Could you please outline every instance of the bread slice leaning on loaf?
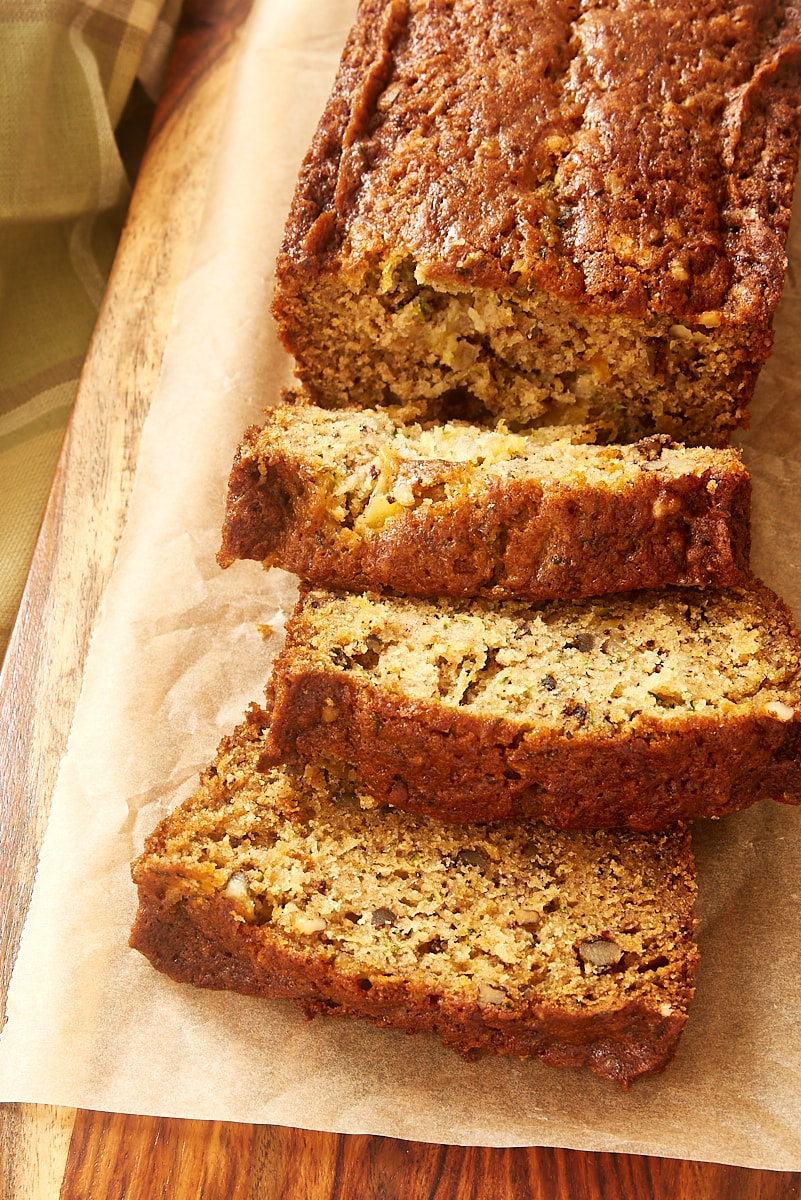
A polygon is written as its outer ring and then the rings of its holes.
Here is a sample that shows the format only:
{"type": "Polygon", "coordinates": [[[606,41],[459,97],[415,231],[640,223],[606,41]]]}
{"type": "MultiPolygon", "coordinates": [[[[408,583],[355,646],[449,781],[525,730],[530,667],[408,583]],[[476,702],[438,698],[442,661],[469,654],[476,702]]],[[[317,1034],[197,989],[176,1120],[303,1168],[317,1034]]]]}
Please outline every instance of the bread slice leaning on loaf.
{"type": "Polygon", "coordinates": [[[269,411],[263,428],[250,428],[238,450],[230,478],[219,562],[226,567],[237,559],[253,559],[288,570],[313,583],[359,591],[387,587],[408,595],[540,599],[591,595],[671,584],[723,586],[742,582],[747,576],[750,541],[750,480],[737,450],[678,447],[667,435],[657,435],[631,446],[592,445],[592,427],[543,429],[526,435],[459,422],[424,425],[394,410],[330,411],[309,404],[282,404],[269,411]]]}
{"type": "Polygon", "coordinates": [[[381,1026],[434,1033],[457,1051],[536,1057],[553,1066],[581,1066],[626,1088],[640,1075],[660,1070],[675,1052],[693,992],[695,872],[689,834],[681,828],[661,835],[556,832],[534,824],[455,828],[394,810],[361,810],[350,788],[323,792],[312,772],[290,779],[284,772],[260,773],[266,715],[254,706],[243,724],[223,743],[194,796],[159,825],[132,867],[140,904],[130,943],[173,980],[295,1002],[310,1016],[320,1014],[367,1018],[381,1026]]]}
{"type": "Polygon", "coordinates": [[[801,111],[801,23],[797,4],[635,0],[578,5],[569,0],[362,0],[331,95],[302,168],[277,265],[274,311],[282,341],[296,360],[298,378],[319,404],[373,405],[450,397],[466,416],[472,406],[526,424],[611,421],[621,442],[663,431],[684,442],[723,444],[742,423],[760,368],[772,349],[772,317],[783,287],[801,111]]]}
{"type": "Polygon", "coordinates": [[[801,803],[801,639],[783,602],[756,581],[749,589],[668,589],[539,604],[441,601],[307,589],[302,594],[266,689],[271,722],[264,762],[324,762],[333,775],[347,777],[376,801],[456,822],[535,818],[555,827],[658,829],[673,821],[726,815],[763,798],[801,803]]]}

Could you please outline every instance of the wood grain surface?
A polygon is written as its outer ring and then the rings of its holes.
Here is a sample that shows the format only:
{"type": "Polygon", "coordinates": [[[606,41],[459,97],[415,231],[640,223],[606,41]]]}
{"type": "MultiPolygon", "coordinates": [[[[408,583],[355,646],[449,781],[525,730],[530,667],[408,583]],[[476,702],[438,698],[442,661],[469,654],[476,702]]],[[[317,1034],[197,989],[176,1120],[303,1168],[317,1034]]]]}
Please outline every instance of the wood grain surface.
{"type": "MultiPolygon", "coordinates": [[[[3,1022],[9,980],[27,908],[58,766],[66,745],[92,629],[124,526],[143,421],[159,377],[176,294],[202,214],[209,162],[219,140],[223,106],[241,30],[253,0],[186,0],[180,31],[114,269],[85,368],[18,619],[0,680],[0,1008],[3,1022]]],[[[513,1149],[459,1148],[273,1127],[108,1114],[39,1105],[0,1104],[0,1200],[355,1200],[594,1200],[788,1200],[801,1197],[801,1175],[634,1156],[538,1148],[513,1149]]]]}

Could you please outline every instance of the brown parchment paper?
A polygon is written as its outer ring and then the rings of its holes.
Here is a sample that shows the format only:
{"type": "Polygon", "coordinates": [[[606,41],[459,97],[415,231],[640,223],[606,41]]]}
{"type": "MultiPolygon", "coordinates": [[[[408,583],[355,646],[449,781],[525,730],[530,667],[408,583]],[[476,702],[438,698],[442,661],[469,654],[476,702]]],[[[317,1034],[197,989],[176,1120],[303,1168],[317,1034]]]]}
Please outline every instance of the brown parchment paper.
{"type": "MultiPolygon", "coordinates": [[[[329,89],[355,0],[260,0],[248,27],[203,226],[179,299],[163,375],[147,422],[128,526],[90,650],[82,694],[55,795],[38,878],[9,997],[9,1019],[0,1041],[0,1098],[143,1114],[263,1122],[457,1144],[558,1146],[682,1157],[777,1169],[801,1169],[801,974],[796,967],[801,891],[801,810],[766,804],[694,832],[701,880],[698,991],[677,1058],[662,1076],[640,1082],[627,1096],[588,1073],[505,1060],[462,1061],[429,1036],[409,1037],[354,1022],[304,1018],[290,1006],[173,985],[126,946],[136,901],[128,864],[160,817],[191,792],[201,769],[253,699],[260,699],[296,588],[290,576],[241,563],[222,573],[215,562],[227,473],[241,432],[291,377],[266,315],[272,265],[297,169],[329,89]],[[265,641],[255,627],[267,621],[276,633],[265,641]]],[[[763,375],[744,447],[754,475],[754,560],[757,571],[801,613],[801,385],[799,371],[801,230],[797,221],[774,358],[763,375]]]]}

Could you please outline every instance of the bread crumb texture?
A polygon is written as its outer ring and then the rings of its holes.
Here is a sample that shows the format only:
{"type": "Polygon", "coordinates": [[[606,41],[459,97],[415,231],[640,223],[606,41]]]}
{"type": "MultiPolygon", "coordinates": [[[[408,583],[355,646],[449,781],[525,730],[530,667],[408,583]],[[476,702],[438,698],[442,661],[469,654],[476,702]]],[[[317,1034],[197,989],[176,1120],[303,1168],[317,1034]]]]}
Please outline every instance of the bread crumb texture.
{"type": "Polygon", "coordinates": [[[669,589],[572,602],[556,601],[538,606],[514,603],[424,601],[394,596],[344,594],[310,589],[296,612],[288,643],[304,664],[312,661],[343,670],[405,698],[471,712],[489,720],[513,717],[526,726],[544,724],[579,735],[617,736],[657,719],[662,725],[705,716],[715,722],[745,710],[767,712],[783,722],[800,719],[799,669],[801,642],[784,605],[764,589],[725,589],[715,590],[669,589]]]}
{"type": "MultiPolygon", "coordinates": [[[[482,1043],[481,1025],[508,1028],[512,1053],[545,1053],[553,1042],[593,1043],[593,1019],[606,1028],[613,1013],[622,1014],[621,1047],[643,1018],[675,1041],[692,991],[695,878],[689,836],[680,828],[658,835],[554,832],[534,823],[452,827],[395,810],[362,808],[352,790],[323,791],[317,773],[258,772],[266,717],[257,709],[222,747],[196,795],[158,826],[133,868],[142,906],[132,941],[170,972],[186,977],[178,961],[159,960],[159,924],[166,929],[176,908],[197,915],[211,904],[223,905],[230,925],[249,929],[252,939],[238,948],[262,967],[258,985],[242,988],[281,995],[280,981],[270,983],[270,963],[276,958],[310,989],[292,997],[313,1004],[313,981],[328,978],[327,996],[353,1015],[380,1017],[383,993],[403,1002],[388,1023],[433,1028],[448,1040],[449,1028],[464,1051],[482,1043]]],[[[623,1082],[629,1068],[619,1064],[604,1071],[623,1082]]]]}
{"type": "Polygon", "coordinates": [[[598,426],[554,426],[521,433],[499,419],[491,429],[464,421],[416,419],[412,407],[333,412],[306,403],[283,403],[270,410],[265,426],[247,430],[231,471],[219,562],[224,567],[243,557],[292,571],[307,581],[357,591],[386,586],[409,595],[541,599],[590,595],[671,584],[718,587],[740,583],[747,577],[750,542],[750,480],[738,450],[683,447],[662,433],[629,445],[594,444],[603,432],[598,426]]]}
{"type": "Polygon", "coordinates": [[[634,445],[595,445],[597,430],[592,426],[550,426],[524,432],[512,430],[502,419],[491,428],[463,421],[421,422],[407,421],[408,409],[332,412],[310,405],[280,406],[269,414],[268,424],[247,443],[247,452],[265,468],[275,454],[302,459],[303,464],[326,479],[331,493],[331,516],[341,524],[369,530],[379,529],[390,517],[421,502],[410,478],[404,478],[403,464],[438,463],[458,464],[462,469],[441,486],[454,495],[465,492],[464,472],[475,491],[488,481],[528,481],[574,488],[594,487],[610,495],[649,476],[670,480],[688,476],[703,477],[711,495],[716,490],[715,475],[727,471],[744,472],[739,450],[676,445],[669,437],[645,439],[634,445]]]}

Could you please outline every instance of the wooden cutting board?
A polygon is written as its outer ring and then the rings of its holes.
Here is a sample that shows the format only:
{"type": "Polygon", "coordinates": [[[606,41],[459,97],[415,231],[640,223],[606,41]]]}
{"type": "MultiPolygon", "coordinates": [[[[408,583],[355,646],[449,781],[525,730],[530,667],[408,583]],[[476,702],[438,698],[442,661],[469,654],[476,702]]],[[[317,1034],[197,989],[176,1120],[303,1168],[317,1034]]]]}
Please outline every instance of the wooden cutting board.
{"type": "MultiPolygon", "coordinates": [[[[181,27],[115,266],[87,361],[15,630],[0,681],[0,1005],[3,1011],[56,777],[78,697],[89,640],[125,522],[143,422],[159,377],[176,294],[203,211],[209,164],[219,142],[225,100],[241,32],[253,0],[186,0],[181,27]]],[[[594,1200],[739,1200],[786,1200],[801,1196],[801,1174],[758,1172],[709,1164],[543,1148],[501,1149],[448,1147],[264,1126],[125,1116],[47,1106],[0,1105],[0,1200],[256,1200],[393,1200],[594,1200]]]]}

